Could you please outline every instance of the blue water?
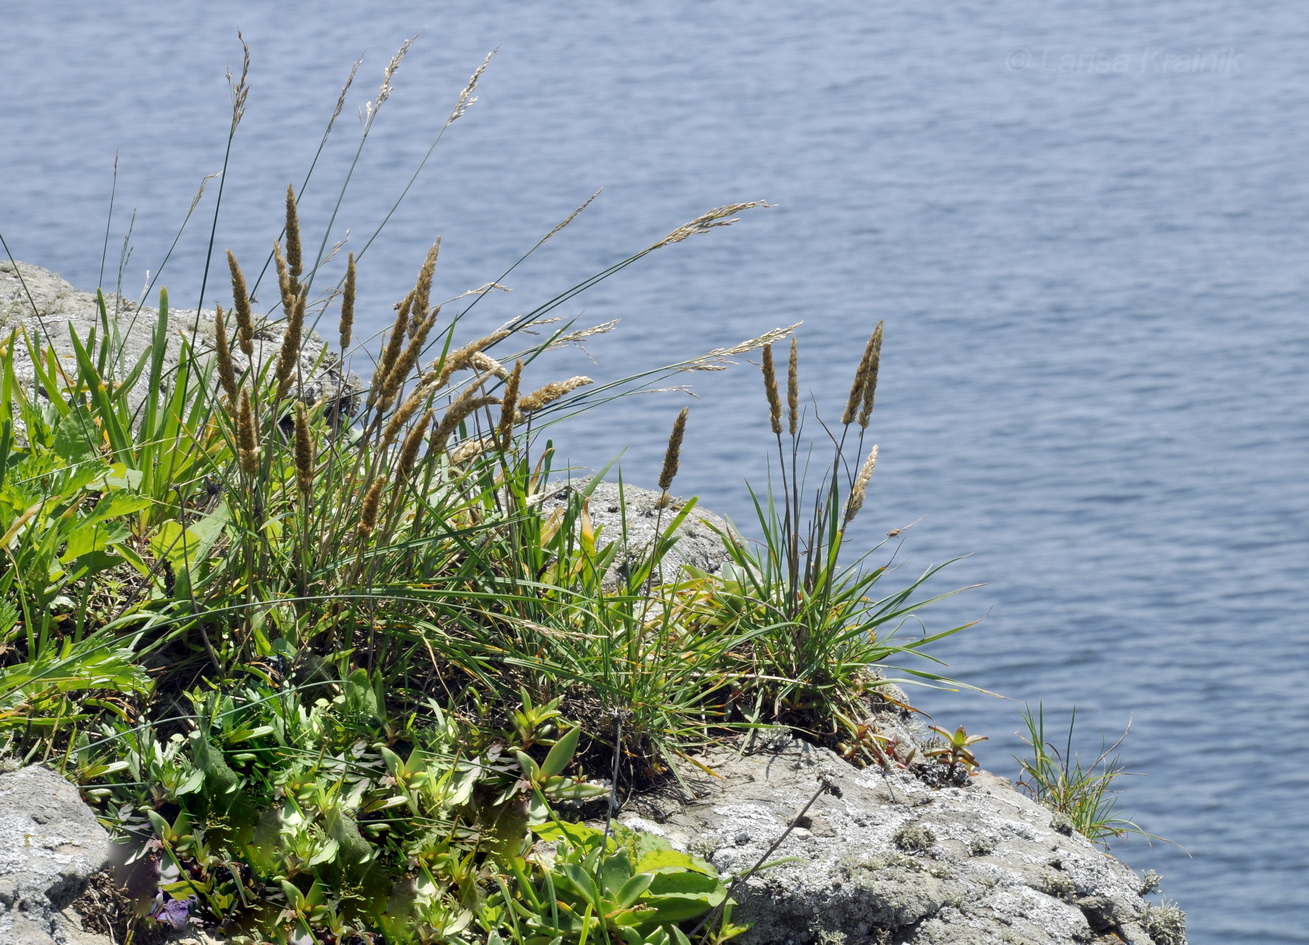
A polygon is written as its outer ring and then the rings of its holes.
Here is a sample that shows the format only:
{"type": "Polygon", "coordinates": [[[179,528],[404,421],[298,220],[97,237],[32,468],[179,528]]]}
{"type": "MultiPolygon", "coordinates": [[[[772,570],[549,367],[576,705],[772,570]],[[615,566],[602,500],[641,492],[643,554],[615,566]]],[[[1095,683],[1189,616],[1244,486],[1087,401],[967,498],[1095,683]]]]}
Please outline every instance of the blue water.
{"type": "MultiPolygon", "coordinates": [[[[472,69],[498,45],[473,106],[453,127],[361,266],[371,328],[380,331],[435,235],[444,234],[439,283],[450,296],[493,279],[596,188],[606,189],[593,208],[508,279],[515,292],[482,303],[479,326],[495,325],[717,204],[763,198],[777,205],[730,228],[665,249],[563,309],[589,323],[622,316],[622,330],[589,346],[596,361],[558,367],[612,378],[803,319],[801,371],[823,417],[836,420],[863,340],[879,318],[887,325],[874,431],[882,453],[858,542],[913,524],[874,556],[895,555],[905,577],[956,555],[937,588],[985,583],[928,613],[932,629],[986,618],[935,651],[959,678],[1011,698],[920,692],[914,698],[943,724],[989,735],[982,761],[1010,775],[1024,701],[1063,721],[1075,705],[1085,751],[1131,724],[1122,812],[1181,846],[1126,843],[1114,849],[1139,870],[1155,868],[1189,914],[1191,943],[1309,943],[1308,701],[1304,614],[1309,613],[1309,370],[1309,58],[1309,17],[1293,2],[980,2],[939,5],[665,3],[660,5],[440,4],[251,3],[107,5],[81,2],[9,5],[0,39],[5,122],[0,141],[0,229],[13,252],[88,289],[99,281],[115,151],[119,162],[107,284],[135,207],[125,291],[135,295],[163,258],[202,177],[219,169],[230,120],[225,68],[240,69],[239,26],[254,49],[252,88],[224,191],[218,245],[260,262],[278,229],[284,185],[301,181],[352,61],[368,50],[349,103],[302,206],[307,232],[321,232],[359,134],[355,108],[376,95],[384,65],[405,37],[425,28],[396,75],[332,234],[359,248],[419,163],[472,69]]],[[[768,422],[754,367],[692,377],[697,391],[677,490],[750,526],[745,480],[765,484],[768,422]]],[[[652,483],[681,395],[663,393],[611,405],[554,431],[561,452],[580,465],[601,465],[621,449],[628,480],[652,483]]],[[[176,305],[198,302],[216,179],[163,273],[176,305]]],[[[210,277],[205,303],[222,299],[222,268],[210,277]]]]}

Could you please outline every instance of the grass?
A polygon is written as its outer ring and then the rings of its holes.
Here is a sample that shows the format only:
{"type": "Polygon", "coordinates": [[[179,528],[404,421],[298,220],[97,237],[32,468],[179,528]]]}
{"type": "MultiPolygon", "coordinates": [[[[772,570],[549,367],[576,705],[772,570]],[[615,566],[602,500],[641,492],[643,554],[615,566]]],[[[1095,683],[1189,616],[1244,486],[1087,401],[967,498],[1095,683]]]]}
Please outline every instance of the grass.
{"type": "MultiPolygon", "coordinates": [[[[859,763],[904,763],[870,720],[889,666],[909,680],[941,685],[944,676],[901,664],[962,627],[913,635],[934,569],[886,591],[891,571],[842,556],[846,529],[865,502],[878,450],[865,444],[880,363],[881,325],[867,342],[838,431],[800,410],[798,344],[791,338],[784,414],[772,350],[795,326],[604,384],[549,374],[549,354],[612,326],[578,327],[551,314],[579,292],[659,249],[729,224],[758,201],[718,207],[498,328],[476,323],[476,301],[433,302],[436,240],[401,299],[365,391],[329,390],[309,398],[300,342],[309,324],[336,321],[342,354],[353,352],[353,304],[367,242],[341,264],[322,241],[308,256],[299,231],[297,191],[287,188],[285,228],[273,257],[283,342],[277,357],[260,357],[246,268],[228,253],[232,308],[215,312],[212,353],[190,338],[174,368],[164,355],[171,329],[167,293],[161,290],[153,346],[139,363],[121,364],[117,322],[101,298],[101,329],[77,341],[74,363],[64,366],[41,341],[13,333],[0,347],[0,750],[62,769],[96,803],[131,865],[139,908],[126,937],[157,924],[207,924],[238,940],[297,942],[646,942],[722,941],[735,934],[727,887],[707,863],[611,825],[599,832],[577,822],[631,791],[671,777],[694,751],[760,725],[782,725],[859,763]],[[658,485],[663,492],[657,540],[637,565],[605,580],[624,537],[595,534],[584,490],[547,515],[537,499],[558,475],[546,430],[577,412],[688,371],[718,369],[759,351],[780,485],[754,495],[761,541],[722,535],[731,561],[722,575],[659,568],[696,503],[669,504],[688,413],[676,418],[658,485]],[[20,345],[37,367],[34,388],[14,373],[20,345]],[[315,295],[311,283],[342,267],[335,289],[315,295]],[[804,428],[815,423],[826,446],[815,455],[804,428]]],[[[408,43],[390,63],[357,145],[361,151],[408,43]]],[[[234,88],[229,152],[244,110],[249,60],[234,88]]],[[[480,67],[453,108],[447,127],[469,107],[480,67]]]]}

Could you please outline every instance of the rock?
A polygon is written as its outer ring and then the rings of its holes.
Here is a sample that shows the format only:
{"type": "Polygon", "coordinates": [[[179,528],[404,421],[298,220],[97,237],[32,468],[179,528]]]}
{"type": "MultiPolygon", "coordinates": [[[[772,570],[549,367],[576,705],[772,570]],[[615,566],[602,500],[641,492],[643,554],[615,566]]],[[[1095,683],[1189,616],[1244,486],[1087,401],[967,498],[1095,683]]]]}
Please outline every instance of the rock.
{"type": "Polygon", "coordinates": [[[694,796],[674,792],[645,798],[619,815],[628,826],[661,834],[682,849],[706,857],[723,875],[740,875],[764,862],[783,861],[744,878],[732,893],[740,904],[733,917],[754,927],[738,940],[744,945],[807,945],[822,942],[958,945],[1066,945],[1104,941],[1159,945],[1142,923],[1150,921],[1137,875],[1079,835],[1067,836],[1052,828],[1053,813],[1025,796],[1005,780],[981,771],[960,787],[932,788],[904,770],[854,769],[832,752],[790,739],[780,749],[741,756],[720,750],[701,759],[721,777],[685,778],[694,796]]]}
{"type": "Polygon", "coordinates": [[[60,913],[80,895],[90,877],[109,863],[110,838],[74,787],[54,771],[41,767],[28,767],[0,775],[0,945],[32,945],[79,940],[77,930],[66,930],[60,913]]]}
{"type": "MultiPolygon", "coordinates": [[[[587,509],[593,527],[599,531],[599,543],[603,544],[625,534],[626,540],[607,576],[607,584],[616,585],[644,555],[648,555],[658,534],[667,528],[685,505],[683,500],[672,497],[668,507],[660,508],[661,491],[600,481],[592,486],[591,479],[552,483],[539,497],[540,507],[546,513],[567,506],[570,496],[591,489],[587,509]]],[[[684,564],[710,574],[719,574],[731,559],[722,535],[730,532],[730,526],[719,516],[696,506],[676,532],[677,542],[656,568],[655,583],[662,583],[677,579],[684,564]]]]}
{"type": "MultiPolygon", "coordinates": [[[[0,260],[0,343],[15,329],[21,333],[12,353],[17,378],[30,384],[33,377],[32,364],[22,332],[42,349],[53,349],[59,362],[70,376],[76,376],[75,352],[70,339],[70,328],[83,343],[94,329],[97,337],[105,335],[95,293],[78,291],[58,276],[36,266],[0,260]]],[[[358,379],[346,371],[338,356],[321,340],[307,331],[299,362],[299,396],[310,403],[325,398],[336,412],[349,416],[361,387],[358,379]]],[[[158,321],[158,310],[111,294],[104,297],[111,324],[120,336],[114,373],[121,378],[146,355],[158,321]]],[[[214,312],[170,308],[168,352],[165,359],[165,377],[171,376],[180,359],[183,337],[193,344],[201,355],[211,354],[215,345],[214,312]]],[[[254,357],[257,366],[277,361],[284,334],[278,323],[255,324],[254,357]]],[[[235,368],[239,373],[250,364],[234,341],[235,329],[229,330],[235,368]]],[[[135,411],[145,397],[146,380],[137,382],[128,399],[135,411]]]]}

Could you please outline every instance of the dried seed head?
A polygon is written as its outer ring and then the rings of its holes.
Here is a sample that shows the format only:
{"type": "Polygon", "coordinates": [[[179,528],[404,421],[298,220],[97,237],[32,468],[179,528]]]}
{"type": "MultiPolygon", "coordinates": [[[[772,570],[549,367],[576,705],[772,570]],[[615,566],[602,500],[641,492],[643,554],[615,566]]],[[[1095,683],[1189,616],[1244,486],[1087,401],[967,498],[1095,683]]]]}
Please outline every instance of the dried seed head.
{"type": "Polygon", "coordinates": [[[221,386],[229,404],[236,403],[238,394],[236,377],[229,344],[226,333],[225,316],[221,306],[217,306],[215,314],[215,345],[218,374],[221,386]]]}
{"type": "Polygon", "coordinates": [[[275,375],[277,383],[277,395],[279,399],[286,396],[295,377],[299,363],[302,343],[302,332],[308,293],[308,285],[299,289],[296,301],[292,305],[286,324],[275,375]]]}
{"type": "Polygon", "coordinates": [[[482,352],[477,352],[469,358],[469,366],[478,372],[496,376],[502,379],[507,379],[511,372],[500,362],[482,352]]]}
{"type": "Polygon", "coordinates": [[[380,449],[385,449],[399,437],[400,431],[417,410],[427,402],[432,390],[431,385],[422,385],[408,396],[393,413],[384,430],[380,445],[380,449]]]}
{"type": "Polygon", "coordinates": [[[354,309],[356,297],[356,268],[354,255],[352,251],[348,256],[347,267],[342,297],[340,321],[339,326],[340,350],[343,355],[348,350],[351,339],[354,316],[354,309]]]}
{"type": "Polygon", "coordinates": [[[232,95],[233,104],[231,129],[233,133],[243,118],[249,88],[248,79],[251,63],[249,46],[244,39],[240,30],[236,33],[243,48],[243,65],[240,79],[236,84],[232,82],[233,76],[229,68],[226,76],[232,95]]]}
{"type": "Polygon", "coordinates": [[[844,518],[844,523],[848,524],[853,519],[864,503],[868,486],[875,468],[878,452],[878,446],[874,445],[859,472],[852,487],[846,506],[844,518]]]}
{"type": "Polygon", "coordinates": [[[473,95],[478,85],[481,76],[488,65],[492,57],[498,49],[498,47],[487,54],[483,62],[474,72],[465,88],[460,94],[449,118],[447,124],[456,120],[462,116],[470,105],[478,100],[473,95]]]}
{"type": "Polygon", "coordinates": [[[299,278],[302,273],[302,250],[295,194],[292,186],[288,185],[286,197],[285,222],[286,256],[291,284],[293,291],[298,291],[299,285],[299,278]]]}
{"type": "Polygon", "coordinates": [[[443,451],[449,438],[466,418],[477,410],[499,403],[499,399],[491,396],[470,396],[481,386],[479,384],[470,388],[452,403],[433,433],[429,447],[434,453],[443,451]]]}
{"type": "Polygon", "coordinates": [[[770,426],[773,433],[779,436],[782,432],[781,419],[781,404],[772,351],[772,344],[763,346],[762,355],[762,370],[765,387],[765,391],[769,409],[770,426]]]}
{"type": "Polygon", "coordinates": [[[507,380],[502,398],[502,409],[497,431],[497,437],[501,451],[508,451],[512,438],[516,415],[520,382],[524,364],[523,359],[517,359],[514,369],[507,380]]]}
{"type": "Polygon", "coordinates": [[[862,403],[858,419],[859,425],[863,428],[867,428],[874,405],[875,393],[877,384],[883,333],[883,323],[879,321],[870,340],[871,353],[867,377],[864,383],[862,393],[862,403]]]}
{"type": "Polygon", "coordinates": [[[361,505],[359,520],[357,528],[360,535],[365,538],[369,537],[373,531],[376,524],[382,489],[385,484],[385,479],[378,477],[373,481],[365,495],[361,505]]]}
{"type": "MultiPolygon", "coordinates": [[[[398,389],[408,377],[418,361],[428,337],[438,318],[440,310],[438,305],[425,319],[410,318],[410,341],[394,365],[387,380],[387,390],[383,390],[384,397],[391,388],[398,389]]],[[[418,309],[414,308],[414,314],[417,315],[418,309]]]]}
{"type": "Polygon", "coordinates": [[[274,259],[278,276],[280,294],[284,315],[290,319],[298,294],[298,288],[290,276],[289,266],[280,244],[275,241],[274,246],[274,259]]]}
{"type": "Polygon", "coordinates": [[[566,218],[552,229],[540,242],[543,244],[574,221],[600,194],[603,190],[597,190],[581,205],[576,209],[566,218]]]}
{"type": "Polygon", "coordinates": [[[792,336],[788,366],[788,390],[787,394],[789,433],[793,438],[797,433],[799,424],[799,410],[798,403],[799,399],[798,362],[798,339],[792,336]]]}
{"type": "Polygon", "coordinates": [[[575,376],[566,380],[550,383],[520,398],[518,408],[520,415],[539,410],[552,403],[574,390],[592,383],[592,379],[584,376],[575,376]]]}
{"type": "Polygon", "coordinates": [[[393,377],[395,364],[401,353],[406,335],[413,295],[412,291],[397,305],[397,315],[389,337],[374,375],[368,403],[369,408],[377,402],[379,415],[384,412],[396,396],[403,381],[404,377],[393,377]]]}
{"type": "Polygon", "coordinates": [[[240,464],[246,474],[253,477],[258,474],[260,457],[257,443],[255,419],[248,389],[242,388],[240,392],[240,401],[238,411],[237,441],[240,464]]]}
{"type": "Polygon", "coordinates": [[[713,228],[730,225],[738,221],[733,215],[748,209],[771,206],[764,201],[754,201],[745,203],[739,203],[718,207],[677,228],[650,248],[653,249],[684,240],[693,235],[705,232],[713,228]]]}
{"type": "Polygon", "coordinates": [[[667,493],[678,471],[680,460],[680,453],[686,424],[689,413],[689,408],[683,408],[676,419],[671,432],[658,482],[658,486],[665,495],[661,498],[660,506],[666,505],[667,493]]]}
{"type": "Polygon", "coordinates": [[[294,441],[294,455],[298,488],[303,497],[308,498],[313,490],[315,461],[314,446],[311,437],[305,405],[297,401],[295,414],[294,441]]]}
{"type": "Polygon", "coordinates": [[[227,254],[229,265],[238,333],[238,342],[244,354],[252,361],[254,357],[253,337],[254,333],[254,324],[246,281],[234,254],[228,249],[227,254]]]}
{"type": "Polygon", "coordinates": [[[419,450],[429,428],[435,412],[429,408],[420,420],[408,433],[401,445],[393,477],[396,482],[401,482],[407,479],[415,466],[419,450]]]}
{"type": "Polygon", "coordinates": [[[486,348],[509,336],[512,332],[507,329],[500,329],[490,334],[478,339],[452,352],[441,362],[434,364],[434,368],[440,367],[435,386],[438,389],[444,387],[455,372],[476,366],[476,358],[486,348]]]}
{"type": "Polygon", "coordinates": [[[846,407],[841,420],[842,424],[847,426],[854,421],[863,398],[863,393],[868,380],[873,359],[875,344],[879,336],[881,322],[867,342],[851,386],[846,407]]]}
{"type": "Polygon", "coordinates": [[[430,249],[421,268],[415,287],[412,311],[415,321],[420,324],[427,317],[432,284],[441,242],[439,236],[430,249]]]}
{"type": "Polygon", "coordinates": [[[465,462],[486,451],[497,447],[497,437],[481,437],[462,441],[448,453],[450,462],[456,464],[465,462]]]}

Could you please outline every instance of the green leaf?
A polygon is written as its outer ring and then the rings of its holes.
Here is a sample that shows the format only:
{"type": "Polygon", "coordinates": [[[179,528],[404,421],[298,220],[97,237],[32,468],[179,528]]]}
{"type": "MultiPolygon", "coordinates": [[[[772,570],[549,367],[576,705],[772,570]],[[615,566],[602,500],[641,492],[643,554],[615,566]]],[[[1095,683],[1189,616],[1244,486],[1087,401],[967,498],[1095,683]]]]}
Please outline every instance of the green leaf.
{"type": "Polygon", "coordinates": [[[566,768],[575,753],[580,737],[581,731],[580,726],[576,726],[559,738],[548,754],[540,769],[541,775],[545,778],[557,776],[566,768]]]}

